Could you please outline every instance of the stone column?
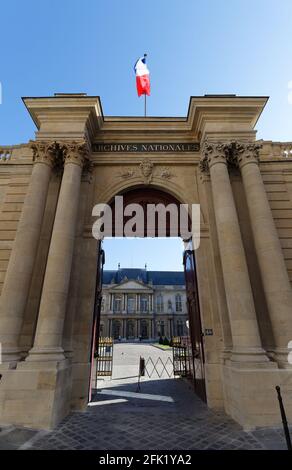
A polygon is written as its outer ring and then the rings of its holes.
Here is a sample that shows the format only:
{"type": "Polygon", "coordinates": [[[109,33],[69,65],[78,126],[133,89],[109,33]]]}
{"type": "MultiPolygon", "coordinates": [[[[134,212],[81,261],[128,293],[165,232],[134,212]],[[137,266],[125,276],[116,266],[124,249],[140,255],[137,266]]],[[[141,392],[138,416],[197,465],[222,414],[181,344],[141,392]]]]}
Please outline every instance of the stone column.
{"type": "Polygon", "coordinates": [[[255,144],[246,144],[236,143],[235,148],[244,186],[250,217],[251,224],[262,281],[267,303],[275,341],[275,357],[282,367],[292,367],[288,363],[288,342],[292,340],[292,291],[288,275],[278,234],[274,222],[271,210],[258,164],[259,145],[255,144]]]}
{"type": "Polygon", "coordinates": [[[34,344],[26,360],[33,361],[63,360],[65,356],[62,346],[63,330],[69,284],[71,271],[77,220],[82,169],[85,162],[88,162],[87,143],[73,142],[64,144],[64,155],[65,159],[64,170],[54,224],[45,275],[34,344]]]}
{"type": "Polygon", "coordinates": [[[204,148],[204,157],[201,163],[201,170],[209,169],[210,174],[217,231],[223,272],[224,283],[231,327],[233,346],[231,360],[237,362],[268,362],[268,358],[262,348],[248,271],[240,230],[239,224],[227,166],[227,145],[222,143],[206,142],[204,148]]]}
{"type": "Polygon", "coordinates": [[[136,308],[136,314],[138,311],[138,294],[136,294],[135,302],[136,308]]]}
{"type": "MultiPolygon", "coordinates": [[[[66,309],[66,315],[64,324],[63,339],[63,349],[67,358],[73,358],[73,340],[75,319],[79,304],[79,297],[80,293],[79,288],[82,276],[80,267],[83,260],[83,251],[84,247],[83,242],[83,235],[88,199],[88,190],[92,180],[90,172],[83,172],[81,183],[80,198],[79,202],[77,228],[76,229],[75,245],[73,259],[72,270],[70,282],[68,299],[66,309]]],[[[104,300],[104,311],[101,310],[102,302],[102,294],[98,293],[101,297],[95,298],[96,306],[95,304],[93,309],[100,308],[100,315],[106,312],[108,299],[107,294],[104,300]]],[[[108,329],[108,320],[105,316],[105,324],[102,336],[106,336],[108,329]]]]}
{"type": "Polygon", "coordinates": [[[24,203],[5,279],[1,297],[0,324],[0,341],[2,344],[2,358],[3,362],[7,362],[14,361],[19,359],[19,337],[22,325],[23,317],[28,295],[35,261],[36,257],[41,229],[46,203],[49,184],[51,173],[58,147],[55,143],[39,142],[33,142],[31,145],[33,152],[34,164],[31,176],[28,191],[24,203]]]}

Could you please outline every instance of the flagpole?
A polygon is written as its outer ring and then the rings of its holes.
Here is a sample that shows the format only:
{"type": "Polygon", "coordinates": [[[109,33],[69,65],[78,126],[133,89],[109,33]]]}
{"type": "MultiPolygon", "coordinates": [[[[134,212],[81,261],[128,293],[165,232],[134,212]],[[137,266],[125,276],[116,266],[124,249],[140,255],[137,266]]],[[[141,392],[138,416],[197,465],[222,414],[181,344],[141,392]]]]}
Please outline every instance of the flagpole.
{"type": "MultiPolygon", "coordinates": [[[[145,96],[144,101],[144,117],[146,117],[147,111],[147,106],[146,108],[147,104],[146,106],[147,100],[147,96],[145,92],[144,98],[145,96]]],[[[144,53],[144,58],[146,61],[147,54],[148,53],[144,53]]]]}

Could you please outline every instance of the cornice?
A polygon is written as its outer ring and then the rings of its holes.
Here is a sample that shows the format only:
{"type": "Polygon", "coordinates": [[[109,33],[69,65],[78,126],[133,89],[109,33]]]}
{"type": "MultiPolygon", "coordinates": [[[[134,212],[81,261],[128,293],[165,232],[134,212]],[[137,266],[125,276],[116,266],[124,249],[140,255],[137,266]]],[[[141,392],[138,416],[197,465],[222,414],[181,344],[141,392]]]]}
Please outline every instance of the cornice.
{"type": "Polygon", "coordinates": [[[171,140],[176,133],[176,139],[199,140],[207,124],[219,127],[218,132],[225,132],[229,129],[236,132],[237,127],[241,131],[253,130],[267,102],[268,97],[248,97],[232,95],[208,95],[197,97],[193,95],[190,99],[187,117],[144,117],[112,116],[104,117],[99,96],[89,96],[82,94],[59,94],[51,97],[27,97],[22,99],[43,138],[55,132],[65,138],[66,132],[75,137],[78,133],[78,125],[75,131],[69,126],[78,123],[80,127],[84,123],[83,131],[87,132],[91,141],[126,138],[128,132],[131,137],[147,139],[147,135],[161,139],[165,136],[171,140]],[[60,125],[64,123],[68,124],[62,132],[60,125]]]}
{"type": "Polygon", "coordinates": [[[40,98],[33,98],[27,97],[22,99],[32,118],[38,130],[37,135],[37,140],[39,134],[41,139],[58,138],[78,138],[86,133],[91,141],[93,141],[103,119],[102,110],[99,97],[92,96],[66,95],[40,98]]]}

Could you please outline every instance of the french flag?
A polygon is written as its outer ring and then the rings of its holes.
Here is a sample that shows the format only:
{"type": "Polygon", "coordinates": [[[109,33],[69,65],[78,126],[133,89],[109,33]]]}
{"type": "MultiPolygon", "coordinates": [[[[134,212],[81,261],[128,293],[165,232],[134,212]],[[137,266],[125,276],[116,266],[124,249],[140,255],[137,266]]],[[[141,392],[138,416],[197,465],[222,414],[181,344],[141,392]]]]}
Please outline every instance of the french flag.
{"type": "Polygon", "coordinates": [[[147,54],[144,54],[144,57],[139,58],[135,64],[134,68],[136,75],[136,80],[137,92],[139,97],[144,94],[150,96],[150,77],[148,68],[146,64],[146,58],[147,54]]]}

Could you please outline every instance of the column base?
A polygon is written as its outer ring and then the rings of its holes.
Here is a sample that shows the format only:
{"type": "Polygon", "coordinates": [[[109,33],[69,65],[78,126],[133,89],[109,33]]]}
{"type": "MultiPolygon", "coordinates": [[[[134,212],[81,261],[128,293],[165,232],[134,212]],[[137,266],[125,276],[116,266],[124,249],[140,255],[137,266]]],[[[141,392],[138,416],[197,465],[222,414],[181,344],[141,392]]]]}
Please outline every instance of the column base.
{"type": "Polygon", "coordinates": [[[38,362],[57,361],[61,361],[65,360],[65,356],[63,348],[59,347],[55,348],[45,348],[33,347],[29,352],[29,353],[25,360],[27,362],[38,362]]]}
{"type": "Polygon", "coordinates": [[[273,360],[277,362],[280,369],[292,369],[292,348],[291,349],[285,348],[277,348],[270,351],[270,354],[273,359],[273,360]],[[288,362],[289,359],[291,362],[288,362]]]}
{"type": "Polygon", "coordinates": [[[19,363],[17,369],[4,371],[1,381],[0,394],[0,421],[1,425],[5,424],[35,428],[53,429],[70,411],[71,382],[72,382],[71,372],[72,368],[67,360],[59,362],[23,362],[19,363]]]}
{"type": "MultiPolygon", "coordinates": [[[[3,347],[2,352],[0,359],[2,363],[6,363],[11,365],[11,368],[14,368],[17,363],[17,362],[21,360],[21,355],[22,351],[21,348],[4,348],[3,347]]],[[[1,350],[0,348],[0,352],[1,354],[1,350]]]]}
{"type": "Polygon", "coordinates": [[[260,427],[277,426],[281,425],[281,416],[275,386],[280,385],[288,422],[292,420],[292,397],[291,393],[292,385],[292,376],[290,371],[282,370],[275,368],[269,369],[257,367],[249,369],[240,367],[240,364],[231,363],[223,366],[223,380],[225,411],[246,430],[251,430],[260,427]]]}
{"type": "Polygon", "coordinates": [[[238,363],[245,363],[250,364],[248,363],[261,364],[268,364],[266,365],[272,364],[272,367],[275,367],[268,357],[266,353],[263,349],[259,348],[245,348],[241,349],[237,348],[233,348],[231,352],[230,359],[231,362],[238,363]]]}

